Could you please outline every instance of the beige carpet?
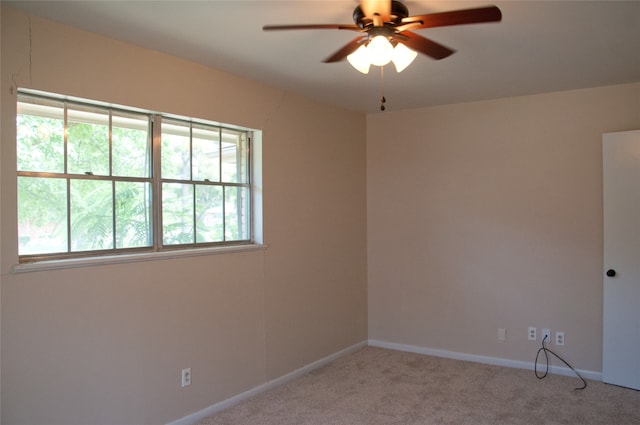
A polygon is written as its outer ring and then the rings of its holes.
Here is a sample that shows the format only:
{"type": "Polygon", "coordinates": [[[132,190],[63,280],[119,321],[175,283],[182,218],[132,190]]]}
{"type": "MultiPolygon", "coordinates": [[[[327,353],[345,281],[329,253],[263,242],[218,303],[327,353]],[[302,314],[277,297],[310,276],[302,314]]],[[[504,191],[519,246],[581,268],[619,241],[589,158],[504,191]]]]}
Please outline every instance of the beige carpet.
{"type": "Polygon", "coordinates": [[[289,425],[345,425],[349,424],[384,425],[424,425],[569,424],[640,425],[640,392],[591,381],[585,390],[577,391],[573,388],[583,385],[579,379],[551,374],[543,380],[537,379],[532,371],[500,367],[446,359],[371,347],[367,347],[286,384],[266,392],[202,421],[197,425],[289,425]]]}

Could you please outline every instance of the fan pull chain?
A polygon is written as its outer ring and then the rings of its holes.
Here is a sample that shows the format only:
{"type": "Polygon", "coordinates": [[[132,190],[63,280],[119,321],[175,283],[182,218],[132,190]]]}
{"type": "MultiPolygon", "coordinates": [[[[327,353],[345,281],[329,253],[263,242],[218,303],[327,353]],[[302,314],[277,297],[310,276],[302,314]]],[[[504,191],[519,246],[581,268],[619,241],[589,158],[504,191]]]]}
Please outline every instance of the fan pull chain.
{"type": "Polygon", "coordinates": [[[380,105],[380,109],[381,111],[385,111],[386,107],[385,108],[386,99],[384,95],[384,66],[380,66],[381,72],[381,94],[382,96],[380,100],[381,104],[380,105]]]}

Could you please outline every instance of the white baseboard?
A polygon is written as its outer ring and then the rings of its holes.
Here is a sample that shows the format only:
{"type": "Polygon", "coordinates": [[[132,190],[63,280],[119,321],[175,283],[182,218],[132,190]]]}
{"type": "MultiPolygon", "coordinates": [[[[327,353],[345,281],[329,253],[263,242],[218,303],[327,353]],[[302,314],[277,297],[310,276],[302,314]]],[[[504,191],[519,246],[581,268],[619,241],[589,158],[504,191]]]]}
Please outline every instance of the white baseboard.
{"type": "MultiPolygon", "coordinates": [[[[167,424],[168,425],[192,425],[207,417],[215,414],[268,390],[300,377],[309,372],[325,365],[339,358],[359,350],[369,345],[375,347],[446,358],[520,369],[534,370],[534,363],[486,356],[475,355],[444,350],[375,340],[368,340],[353,345],[345,349],[330,355],[251,389],[167,424]]],[[[552,365],[549,371],[554,374],[570,376],[576,376],[571,369],[552,365]]],[[[599,381],[603,380],[601,372],[577,370],[584,378],[599,381]]]]}
{"type": "MultiPolygon", "coordinates": [[[[519,361],[495,357],[482,356],[424,347],[415,346],[375,340],[369,340],[369,345],[371,346],[395,350],[447,358],[506,367],[530,370],[534,370],[535,364],[532,362],[519,361]]],[[[570,368],[551,365],[549,369],[550,373],[567,376],[576,376],[570,368]]],[[[583,378],[599,381],[603,380],[601,372],[590,371],[577,369],[577,370],[583,378]]],[[[537,369],[542,372],[540,365],[537,369]]]]}
{"type": "Polygon", "coordinates": [[[368,345],[368,341],[363,341],[347,348],[304,366],[289,373],[260,385],[230,398],[217,403],[179,419],[169,423],[166,425],[192,425],[207,417],[215,414],[268,390],[300,377],[305,374],[311,371],[321,367],[339,358],[352,353],[361,349],[368,345]]]}

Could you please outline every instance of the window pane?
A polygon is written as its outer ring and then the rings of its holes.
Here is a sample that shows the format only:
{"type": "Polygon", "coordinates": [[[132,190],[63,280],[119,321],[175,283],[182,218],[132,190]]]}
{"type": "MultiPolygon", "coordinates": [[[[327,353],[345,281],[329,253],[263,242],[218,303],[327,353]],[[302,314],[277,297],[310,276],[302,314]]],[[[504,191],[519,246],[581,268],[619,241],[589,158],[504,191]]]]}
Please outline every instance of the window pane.
{"type": "Polygon", "coordinates": [[[82,174],[91,173],[95,175],[109,175],[109,118],[108,111],[100,109],[93,109],[76,106],[70,106],[67,113],[68,127],[67,145],[68,153],[68,173],[75,174],[82,174]]]}
{"type": "Polygon", "coordinates": [[[223,189],[219,186],[196,185],[196,242],[220,242],[224,240],[223,203],[223,189]]]}
{"type": "Polygon", "coordinates": [[[127,182],[116,182],[116,248],[128,248],[150,246],[153,244],[152,239],[152,225],[151,186],[149,183],[127,182]]]}
{"type": "Polygon", "coordinates": [[[112,170],[113,176],[143,177],[144,178],[149,177],[151,156],[149,130],[149,116],[141,114],[123,114],[114,112],[112,118],[112,170]]]}
{"type": "Polygon", "coordinates": [[[71,251],[79,251],[109,249],[113,249],[113,207],[112,182],[108,181],[84,180],[71,180],[70,186],[71,194],[70,198],[71,212],[71,251]]]}
{"type": "Polygon", "coordinates": [[[193,180],[219,182],[220,180],[220,158],[219,129],[214,127],[204,127],[194,126],[192,139],[193,149],[193,180]]]}
{"type": "Polygon", "coordinates": [[[62,102],[47,102],[30,98],[21,98],[17,105],[17,170],[22,171],[30,171],[64,173],[64,110],[62,102]]]}
{"type": "Polygon", "coordinates": [[[249,192],[248,188],[242,187],[225,187],[225,240],[229,241],[238,240],[245,240],[249,239],[249,192]]]}
{"type": "Polygon", "coordinates": [[[19,242],[18,255],[44,254],[67,252],[67,188],[65,179],[49,178],[18,177],[18,226],[19,242]]]}
{"type": "Polygon", "coordinates": [[[163,121],[162,126],[161,159],[162,164],[161,168],[162,178],[167,179],[176,179],[187,180],[191,178],[190,128],[188,123],[184,123],[172,121],[163,121]]]}
{"type": "Polygon", "coordinates": [[[189,184],[167,183],[163,183],[162,188],[162,208],[163,230],[163,245],[186,244],[190,244],[194,242],[193,203],[193,185],[189,184]]]}
{"type": "Polygon", "coordinates": [[[248,183],[248,175],[247,146],[245,133],[231,130],[224,130],[222,134],[222,182],[248,183]]]}

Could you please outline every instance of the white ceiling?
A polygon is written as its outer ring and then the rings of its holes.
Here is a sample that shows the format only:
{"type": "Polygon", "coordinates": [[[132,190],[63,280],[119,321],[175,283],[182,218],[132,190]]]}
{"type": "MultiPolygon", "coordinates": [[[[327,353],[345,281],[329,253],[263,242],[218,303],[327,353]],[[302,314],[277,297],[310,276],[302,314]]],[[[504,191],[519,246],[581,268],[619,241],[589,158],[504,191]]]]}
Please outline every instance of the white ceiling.
{"type": "MultiPolygon", "coordinates": [[[[502,22],[417,30],[422,35],[456,50],[454,55],[439,61],[420,55],[409,68],[398,75],[392,65],[385,67],[384,88],[388,110],[395,110],[640,81],[640,0],[622,1],[406,1],[410,15],[486,6],[494,3],[502,10],[502,22]]],[[[317,100],[361,112],[378,112],[381,90],[380,69],[374,66],[368,75],[360,74],[346,62],[326,64],[321,61],[359,34],[350,31],[318,30],[262,32],[264,24],[329,23],[352,24],[352,13],[357,0],[313,1],[93,1],[2,1],[33,14],[130,43],[163,52],[298,93],[317,100]]]]}

